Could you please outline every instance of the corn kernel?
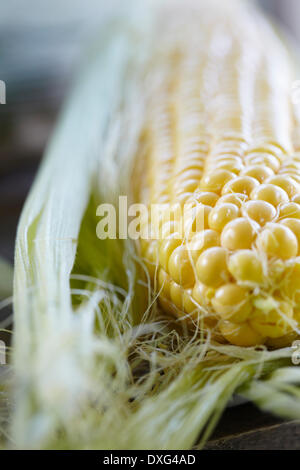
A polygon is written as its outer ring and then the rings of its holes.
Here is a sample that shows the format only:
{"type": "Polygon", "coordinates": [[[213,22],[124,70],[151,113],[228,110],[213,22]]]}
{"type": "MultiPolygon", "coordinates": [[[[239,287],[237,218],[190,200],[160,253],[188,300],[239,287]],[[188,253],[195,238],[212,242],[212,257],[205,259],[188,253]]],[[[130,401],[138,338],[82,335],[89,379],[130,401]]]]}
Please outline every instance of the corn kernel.
{"type": "Polygon", "coordinates": [[[250,284],[261,284],[264,278],[263,273],[263,267],[261,262],[258,256],[254,251],[250,250],[241,250],[231,255],[229,259],[228,268],[233,277],[238,281],[250,284]]]}
{"type": "Polygon", "coordinates": [[[284,301],[277,301],[277,306],[269,310],[265,310],[258,309],[254,311],[251,317],[250,324],[253,329],[258,333],[263,336],[273,338],[277,338],[286,334],[292,330],[293,321],[292,323],[293,314],[293,310],[290,304],[284,301]]]}
{"type": "Polygon", "coordinates": [[[285,204],[280,207],[279,217],[282,219],[285,218],[293,218],[300,219],[300,205],[294,202],[290,202],[290,203],[285,204]]]}
{"type": "Polygon", "coordinates": [[[249,152],[264,153],[265,151],[268,155],[272,155],[276,157],[280,162],[283,160],[285,151],[281,145],[276,142],[271,142],[267,143],[263,143],[263,145],[256,146],[255,148],[251,147],[248,151],[249,152]]]}
{"type": "Polygon", "coordinates": [[[295,194],[297,195],[293,196],[292,201],[298,204],[300,204],[300,194],[295,194]]]}
{"type": "Polygon", "coordinates": [[[298,260],[293,266],[289,266],[285,271],[283,279],[283,290],[284,294],[290,298],[294,302],[298,305],[300,305],[300,263],[298,260]]]}
{"type": "Polygon", "coordinates": [[[231,321],[236,322],[244,322],[249,316],[251,312],[252,308],[250,300],[249,291],[245,288],[236,284],[230,283],[218,288],[212,301],[212,305],[216,312],[220,315],[222,319],[231,321]]]}
{"type": "Polygon", "coordinates": [[[292,218],[288,218],[280,221],[280,223],[287,227],[293,232],[297,239],[298,243],[298,255],[300,252],[300,220],[298,219],[292,218]]]}
{"type": "Polygon", "coordinates": [[[216,192],[214,193],[219,193],[221,192],[224,185],[230,180],[235,177],[235,174],[228,171],[226,170],[218,169],[210,172],[203,177],[200,183],[200,188],[205,191],[216,192]]]}
{"type": "Polygon", "coordinates": [[[277,157],[274,156],[266,153],[258,153],[254,152],[254,153],[249,154],[245,157],[245,161],[246,165],[250,166],[257,165],[267,167],[271,169],[275,172],[279,171],[280,166],[280,162],[277,157]]]}
{"type": "Polygon", "coordinates": [[[218,246],[213,248],[208,248],[205,252],[201,254],[197,262],[196,267],[197,274],[199,281],[206,285],[210,287],[218,287],[225,283],[229,281],[229,274],[227,266],[227,250],[218,246]]]}
{"type": "Polygon", "coordinates": [[[217,201],[218,201],[219,197],[216,193],[210,192],[200,192],[199,194],[195,193],[194,195],[193,193],[193,199],[195,199],[195,201],[204,205],[214,207],[217,201]]]}
{"type": "Polygon", "coordinates": [[[243,203],[247,201],[248,197],[246,195],[238,193],[237,194],[231,193],[233,194],[227,194],[220,197],[216,204],[216,207],[221,205],[225,203],[235,204],[238,208],[241,208],[243,203]]]}
{"type": "Polygon", "coordinates": [[[280,187],[272,184],[262,184],[253,190],[250,196],[252,200],[262,200],[267,202],[271,204],[276,207],[280,204],[289,202],[289,198],[287,193],[280,187]]]}
{"type": "Polygon", "coordinates": [[[231,250],[242,249],[250,248],[254,241],[256,233],[257,228],[254,222],[252,223],[246,218],[240,217],[233,220],[226,225],[222,232],[221,237],[221,246],[231,250]]]}
{"type": "Polygon", "coordinates": [[[183,290],[180,285],[173,281],[171,281],[170,286],[170,298],[172,302],[176,307],[177,309],[182,310],[183,310],[183,290]]]}
{"type": "Polygon", "coordinates": [[[201,204],[197,204],[197,205],[191,208],[184,208],[184,233],[186,238],[189,239],[194,235],[200,231],[209,228],[208,220],[210,212],[213,209],[209,206],[201,204]]]}
{"type": "Polygon", "coordinates": [[[264,230],[260,233],[258,237],[257,242],[258,247],[262,249],[269,257],[275,257],[283,259],[288,259],[297,255],[298,249],[298,244],[297,239],[293,232],[287,227],[281,224],[269,223],[264,230]]]}
{"type": "Polygon", "coordinates": [[[209,226],[213,230],[221,232],[226,224],[232,220],[238,217],[239,213],[239,210],[235,204],[227,203],[222,204],[224,205],[219,205],[210,212],[208,220],[209,226]]]}
{"type": "Polygon", "coordinates": [[[184,244],[174,249],[170,257],[168,264],[168,271],[173,279],[182,286],[185,287],[192,286],[195,282],[193,266],[192,265],[187,248],[184,244]]]}
{"type": "Polygon", "coordinates": [[[227,158],[222,156],[221,160],[217,162],[216,167],[218,169],[224,169],[236,174],[238,174],[243,170],[244,166],[242,163],[241,159],[237,157],[236,158],[232,157],[231,158],[227,158]]]}
{"type": "Polygon", "coordinates": [[[162,295],[168,299],[170,298],[170,287],[171,279],[169,275],[163,269],[159,269],[158,278],[158,287],[162,295]]]}
{"type": "Polygon", "coordinates": [[[158,263],[158,247],[156,242],[155,241],[151,241],[148,246],[145,253],[145,257],[144,261],[150,275],[151,279],[153,279],[155,275],[156,270],[158,263]]]}
{"type": "Polygon", "coordinates": [[[203,306],[208,306],[211,302],[211,300],[215,294],[215,289],[211,287],[205,286],[204,284],[197,282],[194,287],[192,291],[192,295],[195,300],[200,306],[205,305],[203,306]]]}
{"type": "Polygon", "coordinates": [[[199,183],[201,176],[202,178],[202,169],[200,168],[187,168],[180,172],[176,175],[176,183],[179,182],[180,182],[181,185],[184,181],[189,180],[198,180],[199,183]]]}
{"type": "Polygon", "coordinates": [[[267,185],[268,184],[272,184],[281,188],[287,193],[290,198],[291,198],[300,192],[300,185],[297,183],[291,178],[285,175],[274,175],[266,180],[267,185]]]}
{"type": "Polygon", "coordinates": [[[249,176],[240,176],[228,182],[227,182],[223,188],[222,193],[222,195],[224,195],[232,193],[240,193],[249,196],[250,194],[254,189],[254,188],[258,187],[259,183],[256,179],[249,176]]]}
{"type": "Polygon", "coordinates": [[[266,223],[271,221],[275,219],[277,212],[273,205],[265,201],[255,200],[257,201],[249,201],[245,203],[242,209],[242,214],[245,216],[250,218],[256,222],[261,226],[265,225],[266,223]]]}
{"type": "Polygon", "coordinates": [[[182,240],[178,237],[178,233],[174,233],[169,236],[165,239],[159,242],[159,247],[158,254],[160,265],[165,269],[163,270],[168,271],[168,267],[169,259],[173,251],[182,244],[182,240]]]}
{"type": "Polygon", "coordinates": [[[239,324],[224,320],[220,322],[219,327],[221,333],[227,341],[237,346],[241,346],[248,347],[255,346],[264,342],[264,338],[247,323],[243,323],[239,324]]]}
{"type": "Polygon", "coordinates": [[[205,251],[208,248],[218,246],[220,245],[220,237],[219,233],[213,230],[208,229],[203,231],[196,234],[187,245],[191,258],[196,262],[201,253],[205,251]]]}
{"type": "Polygon", "coordinates": [[[164,222],[162,225],[160,229],[160,234],[159,232],[158,237],[161,241],[162,240],[166,239],[171,236],[176,236],[174,234],[176,233],[178,238],[181,238],[179,234],[181,232],[177,231],[180,230],[180,221],[171,221],[167,222],[164,222]]]}
{"type": "Polygon", "coordinates": [[[198,187],[200,178],[198,179],[188,179],[184,181],[177,181],[174,185],[174,192],[176,196],[180,196],[182,194],[186,192],[194,192],[196,189],[198,187]]]}
{"type": "Polygon", "coordinates": [[[266,166],[254,165],[253,166],[249,166],[244,169],[241,174],[244,176],[249,176],[254,178],[260,182],[261,184],[266,179],[274,174],[274,171],[270,168],[266,166]]]}
{"type": "Polygon", "coordinates": [[[192,192],[183,192],[182,194],[178,195],[176,195],[176,201],[181,207],[185,205],[194,195],[196,193],[192,192]]]}

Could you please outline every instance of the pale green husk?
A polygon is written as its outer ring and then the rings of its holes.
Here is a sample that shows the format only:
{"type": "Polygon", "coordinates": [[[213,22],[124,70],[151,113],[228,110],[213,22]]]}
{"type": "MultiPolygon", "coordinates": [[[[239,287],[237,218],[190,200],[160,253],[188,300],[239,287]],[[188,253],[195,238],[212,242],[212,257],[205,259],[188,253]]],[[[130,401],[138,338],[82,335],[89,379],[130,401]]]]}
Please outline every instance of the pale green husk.
{"type": "MultiPolygon", "coordinates": [[[[291,348],[274,351],[221,345],[196,333],[192,336],[179,321],[173,322],[160,313],[148,288],[147,277],[142,275],[144,268],[136,253],[134,242],[117,240],[101,241],[96,238],[96,205],[102,201],[114,201],[118,195],[127,193],[132,160],[136,157],[138,137],[143,122],[144,108],[142,86],[151,38],[152,17],[149,10],[137,23],[129,18],[117,21],[102,33],[97,49],[92,50],[60,120],[22,214],[18,230],[16,247],[14,299],[15,325],[13,363],[14,378],[10,386],[13,410],[9,424],[4,419],[5,447],[44,449],[186,449],[203,447],[232,395],[238,391],[267,410],[288,418],[300,418],[299,371],[291,365],[291,348]]],[[[7,393],[7,385],[3,384],[3,392],[7,393]]]]}

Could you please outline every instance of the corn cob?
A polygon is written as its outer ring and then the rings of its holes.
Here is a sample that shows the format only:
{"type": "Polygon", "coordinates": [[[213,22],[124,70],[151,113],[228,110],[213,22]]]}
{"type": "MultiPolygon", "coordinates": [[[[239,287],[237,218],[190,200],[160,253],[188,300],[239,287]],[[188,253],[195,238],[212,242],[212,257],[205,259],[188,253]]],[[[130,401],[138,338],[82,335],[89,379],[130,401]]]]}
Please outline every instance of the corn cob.
{"type": "Polygon", "coordinates": [[[146,161],[147,177],[143,179],[141,198],[149,207],[155,203],[188,207],[186,219],[174,212],[172,221],[162,216],[157,222],[160,232],[158,239],[147,239],[141,241],[141,253],[148,267],[154,288],[158,293],[162,308],[176,315],[201,324],[234,345],[249,346],[264,344],[276,346],[290,340],[297,333],[300,317],[300,150],[297,135],[299,124],[294,116],[289,96],[293,78],[293,69],[287,52],[269,25],[260,15],[237,2],[233,8],[223,6],[218,14],[214,5],[212,14],[207,7],[203,10],[194,4],[190,14],[182,12],[182,23],[168,14],[168,27],[164,22],[164,33],[160,37],[160,44],[165,53],[157,65],[150,97],[146,137],[149,149],[146,161]],[[201,230],[191,232],[195,218],[202,221],[201,230]],[[178,233],[178,226],[183,226],[183,233],[178,233]],[[182,24],[189,24],[188,33],[182,24]]]}

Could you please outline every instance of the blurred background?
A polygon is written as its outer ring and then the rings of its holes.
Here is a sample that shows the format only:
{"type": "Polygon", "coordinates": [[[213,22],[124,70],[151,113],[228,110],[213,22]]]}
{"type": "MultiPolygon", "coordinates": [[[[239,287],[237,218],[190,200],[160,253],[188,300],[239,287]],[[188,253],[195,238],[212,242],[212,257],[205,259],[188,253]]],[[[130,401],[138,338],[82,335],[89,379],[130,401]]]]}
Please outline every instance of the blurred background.
{"type": "MultiPolygon", "coordinates": [[[[57,0],[15,0],[1,1],[0,8],[0,79],[6,83],[6,104],[0,104],[0,255],[12,261],[15,234],[18,218],[25,198],[33,179],[48,138],[53,128],[57,115],[74,74],[83,49],[101,27],[101,23],[106,20],[114,8],[125,8],[121,0],[57,0]]],[[[300,42],[300,0],[259,0],[262,7],[282,23],[296,41],[300,42]]]]}

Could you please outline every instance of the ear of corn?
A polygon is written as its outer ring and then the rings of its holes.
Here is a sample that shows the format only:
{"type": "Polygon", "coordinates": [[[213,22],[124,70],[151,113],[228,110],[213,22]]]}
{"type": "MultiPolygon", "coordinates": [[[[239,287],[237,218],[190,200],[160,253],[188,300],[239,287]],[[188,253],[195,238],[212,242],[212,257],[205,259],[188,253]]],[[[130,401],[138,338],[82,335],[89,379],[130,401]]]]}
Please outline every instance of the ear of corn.
{"type": "Polygon", "coordinates": [[[164,217],[159,221],[160,239],[143,242],[142,254],[152,267],[151,273],[161,292],[161,305],[177,315],[186,318],[186,314],[197,322],[200,318],[213,322],[215,332],[231,343],[240,346],[250,346],[272,342],[293,332],[297,335],[299,323],[300,251],[300,157],[296,136],[299,125],[294,118],[290,96],[293,79],[293,67],[289,55],[267,23],[255,14],[242,16],[238,8],[223,19],[218,17],[203,23],[196,12],[189,24],[190,34],[184,41],[181,37],[181,23],[168,34],[173,37],[173,45],[168,52],[169,70],[156,86],[151,94],[148,129],[149,149],[148,161],[149,175],[147,183],[150,189],[143,200],[150,206],[155,203],[180,204],[184,209],[167,232],[163,229],[168,222],[164,217]],[[198,221],[201,225],[199,229],[190,233],[198,221]],[[183,227],[183,233],[178,234],[178,226],[183,227]],[[175,41],[178,36],[181,40],[180,47],[175,41]]]}
{"type": "MultiPolygon", "coordinates": [[[[248,63],[237,41],[231,52],[232,36],[240,33],[243,52],[247,47],[246,32],[253,39],[252,12],[240,1],[174,1],[143,4],[134,24],[126,17],[113,25],[108,37],[104,34],[67,104],[22,214],[17,234],[14,293],[15,329],[13,356],[13,411],[7,428],[7,417],[2,414],[2,398],[7,396],[8,388],[1,383],[0,432],[10,437],[5,447],[88,449],[187,449],[205,444],[233,392],[237,390],[280,415],[300,419],[299,376],[290,370],[291,349],[287,347],[271,351],[264,347],[248,348],[222,344],[217,310],[224,319],[224,328],[240,319],[246,341],[257,333],[246,319],[254,304],[248,290],[265,276],[265,266],[251,246],[234,249],[228,265],[228,248],[221,246],[224,227],[244,217],[245,210],[258,227],[273,220],[275,204],[249,204],[247,192],[255,179],[254,190],[280,169],[280,157],[288,149],[261,142],[246,159],[243,153],[253,132],[255,94],[266,96],[267,107],[256,109],[261,121],[255,128],[257,139],[266,133],[286,147],[287,121],[271,91],[277,87],[276,83],[270,88],[259,81],[257,70],[261,61],[260,37],[248,63]],[[115,201],[120,193],[136,182],[129,179],[130,170],[137,160],[146,176],[140,196],[142,200],[182,204],[186,197],[204,203],[199,215],[211,226],[185,242],[192,245],[191,255],[195,265],[203,266],[203,255],[211,254],[215,265],[204,271],[206,283],[194,282],[197,275],[181,247],[182,241],[170,236],[160,249],[161,259],[156,263],[156,246],[145,241],[141,244],[149,275],[153,277],[155,296],[146,297],[146,308],[136,300],[138,289],[148,283],[137,273],[141,260],[131,243],[110,240],[107,244],[96,239],[95,201],[115,201]],[[174,321],[155,307],[158,292],[163,305],[173,313],[187,313],[200,325],[197,333],[191,335],[184,322],[174,321]],[[252,161],[250,173],[243,174],[242,193],[231,191],[221,196],[222,188],[243,172],[247,158],[252,161]],[[197,98],[201,82],[209,107],[209,118],[204,123],[205,101],[197,98]],[[253,389],[259,379],[259,391],[268,389],[268,400],[253,389]],[[149,170],[145,171],[143,156],[145,146],[149,170]],[[219,154],[222,162],[218,172],[215,167],[219,154]],[[268,375],[275,369],[282,372],[281,376],[268,375]],[[149,95],[152,107],[143,106],[149,95]],[[194,48],[194,54],[187,56],[188,46],[194,48]],[[233,280],[230,269],[242,280],[233,280]],[[245,82],[240,81],[239,71],[243,71],[245,82]],[[200,181],[207,185],[198,191],[200,181]],[[203,336],[203,322],[208,331],[203,336]]],[[[255,298],[256,309],[274,316],[275,294],[266,298],[255,298]]],[[[286,200],[280,208],[288,215],[286,224],[297,226],[297,219],[290,217],[293,206],[286,200]]],[[[288,188],[266,193],[273,202],[284,198],[288,188]]],[[[280,279],[282,262],[285,267],[288,261],[278,258],[273,269],[280,279]]],[[[282,337],[270,337],[278,348],[283,346],[282,337]]],[[[285,84],[278,92],[280,101],[285,102],[285,84]]],[[[288,300],[281,308],[289,315],[288,300]]],[[[259,25],[262,20],[258,14],[255,19],[259,25]]],[[[164,226],[165,234],[172,227],[164,226]]]]}

